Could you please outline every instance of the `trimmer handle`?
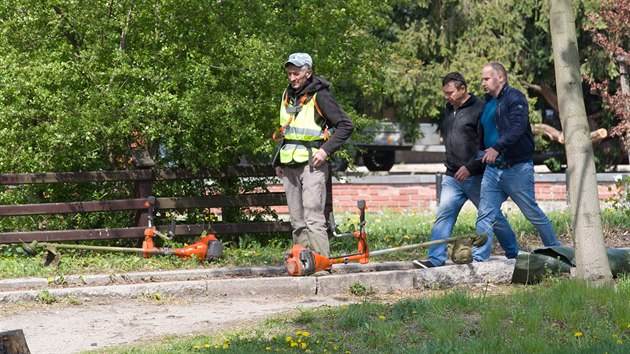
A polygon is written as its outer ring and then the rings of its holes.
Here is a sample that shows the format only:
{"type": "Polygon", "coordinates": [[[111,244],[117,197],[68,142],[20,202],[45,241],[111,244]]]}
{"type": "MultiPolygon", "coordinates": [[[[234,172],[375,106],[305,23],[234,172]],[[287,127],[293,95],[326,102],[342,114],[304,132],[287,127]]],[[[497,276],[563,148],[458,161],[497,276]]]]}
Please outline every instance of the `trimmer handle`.
{"type": "Polygon", "coordinates": [[[153,196],[149,196],[146,203],[145,204],[148,208],[147,212],[148,226],[149,227],[153,227],[154,211],[155,210],[156,198],[153,196]]]}

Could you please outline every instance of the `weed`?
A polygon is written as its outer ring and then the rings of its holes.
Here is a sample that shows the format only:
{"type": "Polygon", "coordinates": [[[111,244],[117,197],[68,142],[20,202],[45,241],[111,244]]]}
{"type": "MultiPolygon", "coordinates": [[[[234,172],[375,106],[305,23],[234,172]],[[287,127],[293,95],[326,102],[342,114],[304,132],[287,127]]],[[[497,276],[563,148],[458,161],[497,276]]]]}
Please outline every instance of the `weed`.
{"type": "Polygon", "coordinates": [[[43,290],[36,295],[35,300],[38,302],[45,304],[50,304],[54,303],[58,301],[58,299],[47,290],[43,290]]]}
{"type": "Polygon", "coordinates": [[[357,282],[349,286],[349,292],[351,295],[360,296],[367,296],[375,293],[375,291],[371,286],[367,287],[360,283],[361,282],[357,282]]]}

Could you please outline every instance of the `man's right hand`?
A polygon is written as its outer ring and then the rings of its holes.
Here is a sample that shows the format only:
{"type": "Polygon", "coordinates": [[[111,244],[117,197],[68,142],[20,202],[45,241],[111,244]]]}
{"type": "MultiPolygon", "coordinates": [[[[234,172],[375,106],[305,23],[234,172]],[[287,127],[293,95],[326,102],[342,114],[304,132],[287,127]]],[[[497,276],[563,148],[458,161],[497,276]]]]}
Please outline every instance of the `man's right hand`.
{"type": "Polygon", "coordinates": [[[461,166],[458,170],[454,175],[454,177],[458,182],[462,182],[466,180],[470,175],[470,173],[468,169],[464,166],[461,166]]]}
{"type": "Polygon", "coordinates": [[[278,166],[276,167],[275,168],[275,172],[277,177],[282,178],[283,178],[283,172],[282,167],[278,166]]]}

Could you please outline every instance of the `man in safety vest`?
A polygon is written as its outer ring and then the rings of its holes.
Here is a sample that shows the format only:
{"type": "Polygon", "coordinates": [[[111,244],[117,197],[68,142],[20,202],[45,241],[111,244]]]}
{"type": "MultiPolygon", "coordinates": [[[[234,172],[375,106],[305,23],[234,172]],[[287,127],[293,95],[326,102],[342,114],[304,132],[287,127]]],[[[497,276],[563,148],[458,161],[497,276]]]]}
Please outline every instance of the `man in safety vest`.
{"type": "Polygon", "coordinates": [[[274,139],[279,145],[274,161],[277,176],[282,178],[291,219],[293,243],[306,247],[326,257],[330,256],[328,236],[324,211],[326,199],[326,185],[329,167],[326,158],[339,149],[350,136],[354,128],[352,123],[345,111],[338,104],[329,89],[329,84],[325,79],[313,75],[313,62],[311,56],[305,53],[295,53],[290,55],[284,65],[290,82],[282,96],[280,111],[280,127],[274,134],[274,139]],[[335,128],[335,133],[329,137],[328,128],[335,128]]]}

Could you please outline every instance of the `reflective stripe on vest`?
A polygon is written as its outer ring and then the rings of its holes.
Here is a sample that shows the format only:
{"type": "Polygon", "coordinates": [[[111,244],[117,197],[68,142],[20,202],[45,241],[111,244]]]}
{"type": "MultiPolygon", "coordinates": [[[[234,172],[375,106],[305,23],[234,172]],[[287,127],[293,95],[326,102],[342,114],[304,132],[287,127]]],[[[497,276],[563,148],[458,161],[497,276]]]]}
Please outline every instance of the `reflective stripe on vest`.
{"type": "Polygon", "coordinates": [[[318,149],[312,146],[310,155],[307,146],[296,144],[296,141],[312,142],[324,140],[324,131],[320,125],[316,122],[315,94],[312,98],[302,105],[299,112],[290,119],[291,114],[287,113],[284,99],[281,104],[280,111],[280,123],[282,127],[289,121],[289,125],[285,127],[284,134],[284,139],[292,142],[283,144],[280,150],[280,161],[282,164],[301,163],[308,162],[309,156],[315,154],[318,149]]]}

